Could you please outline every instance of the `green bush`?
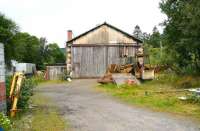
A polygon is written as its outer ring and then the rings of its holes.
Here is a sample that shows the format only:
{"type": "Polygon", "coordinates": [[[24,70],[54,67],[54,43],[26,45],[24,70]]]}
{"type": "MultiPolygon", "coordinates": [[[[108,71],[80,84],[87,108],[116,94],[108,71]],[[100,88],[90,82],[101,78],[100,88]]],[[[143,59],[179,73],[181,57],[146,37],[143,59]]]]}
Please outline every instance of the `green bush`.
{"type": "Polygon", "coordinates": [[[29,104],[29,100],[30,98],[33,94],[33,88],[34,88],[36,84],[35,84],[33,79],[31,78],[27,79],[26,78],[23,82],[21,89],[20,97],[19,98],[18,105],[17,105],[19,109],[24,109],[28,108],[29,104]]]}
{"type": "MultiPolygon", "coordinates": [[[[36,84],[33,78],[25,78],[27,79],[23,79],[25,80],[23,81],[20,93],[19,100],[17,106],[18,109],[23,109],[21,110],[28,108],[29,104],[29,100],[30,98],[33,94],[33,89],[36,85],[36,84]]],[[[10,84],[11,84],[12,77],[6,77],[6,90],[7,94],[6,92],[7,97],[9,97],[10,88],[10,84]]],[[[11,108],[11,104],[9,99],[7,102],[7,110],[9,111],[11,108]]]]}
{"type": "Polygon", "coordinates": [[[10,130],[11,128],[11,123],[7,116],[6,116],[2,113],[0,113],[0,127],[2,128],[6,131],[10,130]]]}
{"type": "MultiPolygon", "coordinates": [[[[11,76],[6,76],[6,97],[8,98],[9,97],[10,89],[12,78],[11,76]]],[[[9,99],[7,99],[7,110],[8,112],[11,108],[11,104],[9,99]]]]}

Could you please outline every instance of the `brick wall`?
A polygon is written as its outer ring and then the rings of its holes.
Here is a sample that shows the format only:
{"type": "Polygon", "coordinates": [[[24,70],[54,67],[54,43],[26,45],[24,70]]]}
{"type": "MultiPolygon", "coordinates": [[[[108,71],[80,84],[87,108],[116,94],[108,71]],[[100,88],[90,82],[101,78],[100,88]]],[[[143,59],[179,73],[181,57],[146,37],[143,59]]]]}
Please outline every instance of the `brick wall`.
{"type": "Polygon", "coordinates": [[[4,62],[5,64],[4,57],[4,48],[3,44],[0,43],[0,112],[6,112],[6,94],[5,79],[5,66],[4,62]]]}
{"type": "Polygon", "coordinates": [[[6,110],[6,95],[5,84],[6,83],[2,82],[0,84],[0,110],[1,112],[5,112],[6,110]]]}

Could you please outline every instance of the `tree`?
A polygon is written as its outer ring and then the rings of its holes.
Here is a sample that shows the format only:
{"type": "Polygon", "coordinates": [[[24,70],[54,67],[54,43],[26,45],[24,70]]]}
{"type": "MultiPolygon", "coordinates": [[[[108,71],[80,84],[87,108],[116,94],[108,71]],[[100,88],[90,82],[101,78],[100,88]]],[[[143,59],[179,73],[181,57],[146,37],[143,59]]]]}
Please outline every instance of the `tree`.
{"type": "Polygon", "coordinates": [[[38,66],[37,67],[42,64],[42,59],[41,55],[42,55],[40,51],[41,49],[41,44],[38,38],[27,33],[23,33],[19,32],[12,38],[12,42],[13,42],[15,47],[14,51],[14,55],[13,59],[14,59],[20,62],[33,63],[34,63],[38,66]]]}
{"type": "Polygon", "coordinates": [[[164,23],[165,27],[164,32],[164,36],[166,41],[165,43],[169,50],[174,52],[173,56],[176,60],[176,64],[181,68],[190,68],[190,69],[195,71],[196,72],[200,72],[200,25],[200,1],[196,0],[195,1],[189,0],[163,0],[160,4],[160,9],[161,7],[162,12],[166,14],[168,18],[167,19],[164,23]]]}
{"type": "Polygon", "coordinates": [[[156,48],[160,47],[162,38],[161,39],[161,35],[158,30],[156,26],[153,28],[153,32],[151,36],[150,34],[150,36],[146,43],[154,47],[155,48],[156,48]]]}
{"type": "Polygon", "coordinates": [[[148,43],[147,42],[150,38],[151,35],[146,32],[144,32],[143,35],[143,39],[144,43],[148,43]]]}
{"type": "Polygon", "coordinates": [[[0,42],[1,42],[5,44],[9,42],[9,41],[13,36],[14,35],[18,32],[18,28],[16,24],[14,23],[16,22],[14,22],[1,13],[0,14],[0,42]]]}
{"type": "Polygon", "coordinates": [[[47,45],[45,49],[45,63],[48,64],[65,63],[65,57],[63,53],[59,47],[56,43],[52,43],[52,44],[47,45]]]}
{"type": "Polygon", "coordinates": [[[14,55],[14,49],[15,47],[13,42],[12,44],[12,39],[14,35],[18,32],[18,28],[16,24],[11,20],[1,13],[0,14],[0,43],[3,43],[5,46],[5,60],[8,65],[9,65],[10,61],[14,55]]]}
{"type": "Polygon", "coordinates": [[[47,39],[45,37],[41,37],[39,40],[40,46],[39,52],[39,56],[38,56],[40,60],[41,64],[40,62],[38,66],[40,69],[45,69],[45,64],[44,66],[45,58],[45,48],[47,43],[47,39]]]}
{"type": "Polygon", "coordinates": [[[143,34],[139,26],[140,25],[136,25],[133,32],[133,36],[137,38],[142,40],[143,38],[143,34]]]}

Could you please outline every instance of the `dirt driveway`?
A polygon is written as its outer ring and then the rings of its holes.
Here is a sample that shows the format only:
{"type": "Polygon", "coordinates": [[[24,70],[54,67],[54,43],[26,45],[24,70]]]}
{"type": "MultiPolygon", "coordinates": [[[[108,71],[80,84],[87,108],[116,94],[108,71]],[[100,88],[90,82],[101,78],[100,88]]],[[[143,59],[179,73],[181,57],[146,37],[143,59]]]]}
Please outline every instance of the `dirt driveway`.
{"type": "Polygon", "coordinates": [[[133,107],[120,102],[106,95],[107,94],[97,92],[92,88],[96,86],[96,80],[88,80],[90,79],[85,80],[74,80],[70,83],[66,84],[58,84],[44,85],[43,84],[44,88],[37,88],[37,91],[41,92],[52,99],[60,110],[60,114],[69,121],[71,126],[72,130],[77,131],[199,131],[200,129],[196,123],[195,125],[192,121],[186,120],[183,118],[177,118],[168,114],[155,112],[150,111],[145,109],[141,109],[137,107],[133,107]]]}

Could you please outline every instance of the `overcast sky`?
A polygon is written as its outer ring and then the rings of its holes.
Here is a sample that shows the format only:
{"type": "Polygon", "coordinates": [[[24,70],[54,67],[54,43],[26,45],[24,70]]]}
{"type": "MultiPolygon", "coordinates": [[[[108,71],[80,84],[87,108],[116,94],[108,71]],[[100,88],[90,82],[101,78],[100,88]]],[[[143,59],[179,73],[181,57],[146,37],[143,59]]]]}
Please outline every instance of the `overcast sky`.
{"type": "Polygon", "coordinates": [[[73,35],[76,36],[92,28],[97,25],[102,23],[106,21],[110,24],[115,26],[131,34],[134,28],[137,24],[141,27],[142,31],[150,33],[155,25],[157,25],[163,21],[167,17],[163,14],[162,14],[159,8],[159,0],[0,0],[0,12],[4,13],[8,17],[12,19],[20,26],[20,30],[31,34],[40,37],[46,37],[49,42],[54,42],[58,43],[60,47],[64,47],[64,44],[67,39],[67,30],[71,29],[73,31],[73,35]]]}

